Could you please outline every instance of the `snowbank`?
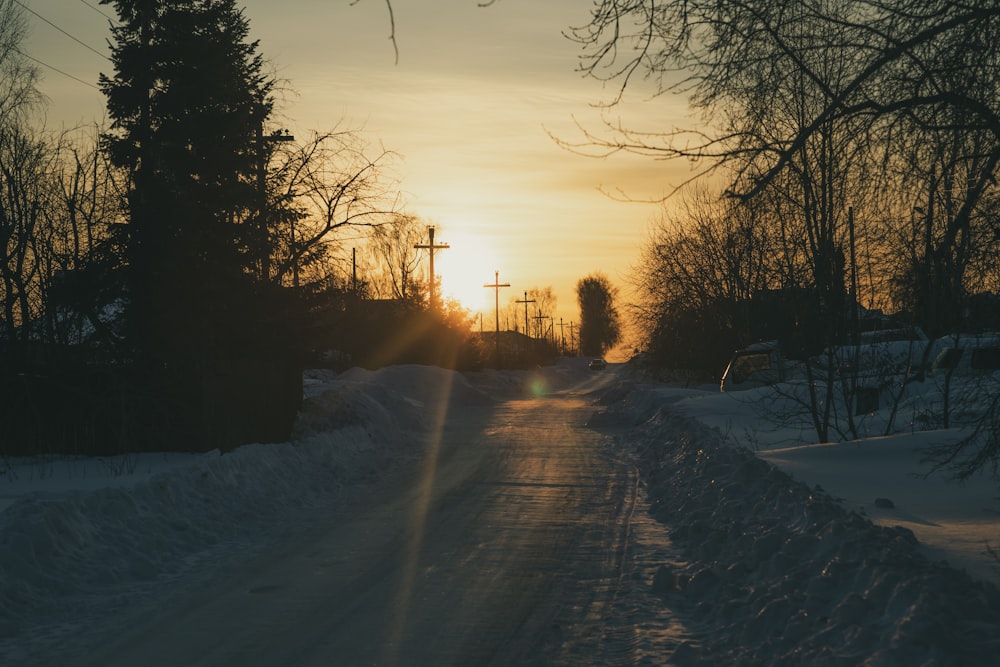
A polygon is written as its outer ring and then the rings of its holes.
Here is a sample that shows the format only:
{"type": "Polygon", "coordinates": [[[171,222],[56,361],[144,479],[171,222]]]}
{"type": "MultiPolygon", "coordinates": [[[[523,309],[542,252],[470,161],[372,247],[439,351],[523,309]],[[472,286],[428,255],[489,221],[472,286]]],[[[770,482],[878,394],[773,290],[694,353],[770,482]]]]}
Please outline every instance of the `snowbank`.
{"type": "Polygon", "coordinates": [[[439,400],[445,383],[454,404],[484,401],[482,394],[453,373],[419,367],[376,373],[358,371],[342,375],[311,373],[305,383],[307,397],[291,443],[243,446],[227,454],[125,456],[98,462],[79,460],[5,460],[0,490],[6,505],[0,513],[0,664],[11,664],[31,653],[32,646],[93,629],[109,611],[150,599],[195,572],[209,573],[295,526],[309,510],[337,506],[360,498],[395,467],[418,456],[417,442],[426,422],[427,405],[439,400]]]}
{"type": "Polygon", "coordinates": [[[321,369],[304,374],[304,400],[291,443],[242,446],[229,453],[131,455],[101,459],[41,458],[0,460],[0,664],[15,664],[37,647],[96,630],[108,613],[148,601],[197,574],[204,577],[302,523],[311,510],[344,506],[360,499],[395,469],[421,456],[421,437],[450,411],[487,406],[499,398],[535,395],[584,376],[572,363],[532,372],[482,372],[467,376],[430,366],[400,366],[371,371],[356,368],[339,374],[321,369]]]}
{"type": "Polygon", "coordinates": [[[652,585],[670,606],[685,610],[689,624],[710,641],[686,644],[670,658],[674,664],[835,665],[993,665],[1000,646],[1000,594],[993,585],[925,557],[913,533],[905,528],[878,526],[816,486],[808,486],[743,447],[725,441],[718,431],[685,415],[680,408],[685,393],[653,388],[622,388],[606,397],[602,424],[628,427],[618,436],[622,445],[635,453],[647,487],[653,515],[668,528],[685,564],[660,566],[652,585]]]}

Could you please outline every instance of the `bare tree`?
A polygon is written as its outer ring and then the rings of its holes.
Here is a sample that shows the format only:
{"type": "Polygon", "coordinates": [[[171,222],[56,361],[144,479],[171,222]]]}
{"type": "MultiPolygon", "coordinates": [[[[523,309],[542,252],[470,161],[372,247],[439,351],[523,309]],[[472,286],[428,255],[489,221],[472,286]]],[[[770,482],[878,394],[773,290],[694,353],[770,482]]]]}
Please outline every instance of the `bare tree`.
{"type": "Polygon", "coordinates": [[[340,248],[341,240],[335,232],[348,228],[371,227],[383,224],[396,213],[399,203],[393,180],[386,177],[384,170],[394,157],[393,153],[380,147],[370,156],[370,149],[358,131],[347,129],[336,129],[315,133],[305,142],[281,142],[269,161],[267,180],[271,226],[269,233],[274,273],[270,278],[283,284],[296,286],[305,281],[320,281],[325,277],[340,248]]]}
{"type": "Polygon", "coordinates": [[[0,0],[0,124],[11,124],[16,125],[25,121],[30,113],[38,108],[42,102],[42,97],[36,87],[39,71],[23,52],[21,48],[27,34],[28,26],[21,3],[16,0],[0,0]]]}
{"type": "Polygon", "coordinates": [[[1000,7],[990,0],[959,2],[948,0],[906,0],[890,3],[873,0],[824,0],[808,3],[777,3],[766,0],[725,3],[703,0],[649,3],[643,0],[598,0],[591,12],[591,22],[571,33],[586,51],[580,67],[587,73],[618,81],[623,91],[639,75],[654,79],[661,92],[685,91],[706,119],[724,119],[703,131],[640,132],[616,126],[614,140],[602,142],[607,148],[667,156],[711,158],[713,165],[739,160],[734,192],[751,197],[786,169],[808,142],[832,123],[855,117],[869,123],[929,109],[949,107],[967,110],[973,123],[996,134],[1000,132],[993,94],[998,69],[990,64],[1000,50],[1000,7]],[[821,103],[806,111],[802,121],[770,136],[757,136],[742,124],[729,123],[733,111],[764,94],[777,101],[778,90],[768,94],[768,85],[787,73],[794,73],[805,85],[822,93],[821,103]],[[828,58],[816,59],[816,53],[831,55],[846,66],[831,80],[828,58]]]}
{"type": "Polygon", "coordinates": [[[38,244],[41,213],[48,205],[45,187],[47,162],[50,158],[48,147],[26,127],[0,126],[0,229],[0,294],[2,294],[3,320],[8,338],[24,341],[33,336],[30,325],[40,314],[42,306],[39,290],[39,273],[41,269],[38,244]]]}
{"type": "Polygon", "coordinates": [[[896,165],[900,183],[900,200],[910,205],[908,211],[900,211],[901,248],[895,278],[902,300],[929,334],[937,336],[952,332],[963,325],[963,312],[967,305],[967,291],[982,281],[982,273],[967,274],[971,265],[986,269],[995,255],[997,243],[995,205],[997,193],[993,184],[997,169],[996,155],[1000,136],[970,127],[968,115],[955,109],[943,109],[935,113],[910,116],[906,132],[897,134],[900,159],[896,165]]]}
{"type": "Polygon", "coordinates": [[[372,229],[368,249],[377,268],[375,275],[375,289],[385,297],[405,301],[422,301],[423,296],[419,289],[424,283],[417,277],[423,253],[414,247],[424,241],[426,233],[426,224],[416,216],[408,214],[398,214],[391,217],[388,222],[372,229]]]}
{"type": "Polygon", "coordinates": [[[34,278],[38,269],[33,247],[35,226],[39,218],[41,190],[39,177],[46,155],[43,145],[29,125],[29,117],[40,98],[35,85],[39,74],[20,50],[27,27],[20,3],[10,0],[0,0],[0,308],[0,337],[10,340],[26,338],[29,334],[28,324],[38,313],[40,306],[34,278]]]}
{"type": "Polygon", "coordinates": [[[778,282],[779,274],[768,232],[751,208],[702,190],[690,193],[670,206],[664,205],[660,218],[655,222],[638,262],[628,276],[637,299],[629,305],[630,317],[643,339],[642,344],[660,361],[674,368],[698,369],[704,372],[717,372],[732,349],[752,341],[748,309],[753,298],[778,282]]]}
{"type": "Polygon", "coordinates": [[[531,305],[536,313],[535,320],[528,320],[536,322],[533,327],[529,327],[529,331],[533,330],[535,338],[543,338],[547,332],[548,322],[541,319],[554,313],[557,305],[557,299],[551,286],[545,287],[533,287],[527,291],[527,299],[534,302],[527,305],[531,305]]]}
{"type": "Polygon", "coordinates": [[[98,143],[102,128],[94,126],[62,133],[50,139],[53,152],[49,204],[43,211],[42,244],[45,249],[43,279],[47,339],[61,344],[91,342],[113,347],[120,342],[121,332],[116,330],[116,303],[120,306],[125,295],[122,275],[127,187],[126,172],[113,166],[98,143]]]}

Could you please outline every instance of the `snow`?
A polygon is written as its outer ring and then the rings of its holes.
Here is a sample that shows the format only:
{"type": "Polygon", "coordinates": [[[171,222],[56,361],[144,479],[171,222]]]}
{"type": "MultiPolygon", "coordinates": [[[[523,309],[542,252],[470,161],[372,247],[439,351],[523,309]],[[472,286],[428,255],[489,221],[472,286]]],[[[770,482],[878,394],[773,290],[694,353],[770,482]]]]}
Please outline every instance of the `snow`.
{"type": "MultiPolygon", "coordinates": [[[[674,409],[714,430],[722,439],[754,450],[758,456],[809,486],[817,486],[881,526],[903,526],[917,535],[927,557],[946,560],[1000,586],[1000,564],[989,550],[1000,551],[1000,484],[984,473],[958,484],[941,472],[932,473],[921,460],[927,447],[958,441],[966,432],[959,428],[916,430],[914,424],[923,422],[932,397],[941,389],[932,379],[915,387],[910,402],[900,412],[917,415],[896,425],[895,432],[885,435],[888,408],[863,417],[859,427],[868,437],[831,443],[817,443],[805,415],[788,419],[795,411],[777,404],[789,394],[762,387],[748,392],[720,393],[712,387],[697,391],[655,387],[653,401],[670,400],[674,409]],[[914,412],[913,404],[921,405],[919,414],[914,412]],[[889,500],[894,507],[879,507],[889,500]]],[[[952,387],[953,395],[964,395],[971,387],[952,387]]],[[[964,405],[973,405],[967,396],[964,405]]]]}
{"type": "MultiPolygon", "coordinates": [[[[652,585],[674,607],[688,610],[689,621],[712,638],[709,645],[692,645],[670,658],[678,664],[993,665],[1000,645],[1000,566],[990,551],[1000,546],[1000,501],[996,481],[978,476],[959,486],[919,464],[923,447],[960,437],[957,429],[920,432],[907,422],[888,435],[835,443],[814,443],[804,417],[790,410],[793,387],[763,388],[749,392],[721,393],[713,387],[693,389],[638,383],[605,396],[601,426],[616,426],[621,444],[635,453],[645,474],[653,515],[665,525],[685,562],[662,564],[652,585]]],[[[913,390],[923,421],[934,411],[934,383],[913,390]]],[[[883,411],[866,417],[861,429],[879,432],[892,422],[883,411]]]]}
{"type": "MultiPolygon", "coordinates": [[[[918,416],[928,414],[926,391],[915,391],[895,422],[883,413],[865,416],[857,440],[818,444],[802,420],[779,419],[781,399],[763,389],[723,395],[716,386],[689,388],[646,381],[613,363],[614,386],[596,395],[592,425],[614,434],[616,447],[636,458],[653,517],[667,525],[675,557],[659,565],[647,588],[687,617],[689,628],[712,641],[684,645],[669,657],[674,664],[805,664],[852,665],[989,664],[1000,645],[1000,568],[988,549],[1000,549],[1000,504],[996,481],[977,477],[960,486],[919,464],[922,447],[960,436],[958,428],[922,430],[918,416]]],[[[314,509],[360,501],[397,468],[415,462],[416,439],[449,409],[531,393],[539,395],[591,375],[584,360],[565,360],[541,373],[491,371],[464,375],[431,367],[403,366],[373,371],[309,371],[303,380],[306,401],[290,443],[243,446],[230,453],[135,455],[97,460],[63,459],[0,459],[0,665],[26,661],[37,648],[100,629],[111,611],[147,608],[176,582],[196,580],[294,529],[314,509]]]]}

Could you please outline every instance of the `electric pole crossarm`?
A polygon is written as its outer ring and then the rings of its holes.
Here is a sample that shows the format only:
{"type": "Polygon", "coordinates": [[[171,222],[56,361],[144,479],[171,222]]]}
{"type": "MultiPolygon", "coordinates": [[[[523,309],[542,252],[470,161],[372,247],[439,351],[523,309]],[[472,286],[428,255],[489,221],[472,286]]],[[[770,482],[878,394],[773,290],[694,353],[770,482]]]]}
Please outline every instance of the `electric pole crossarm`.
{"type": "MultiPolygon", "coordinates": [[[[256,134],[257,164],[257,195],[259,199],[257,213],[261,247],[259,248],[261,277],[266,282],[270,280],[271,265],[270,260],[270,230],[268,224],[267,197],[267,170],[268,152],[265,148],[266,143],[295,141],[295,137],[286,132],[276,131],[269,135],[264,135],[263,122],[258,126],[256,134]]],[[[294,275],[293,284],[298,288],[298,265],[297,260],[293,266],[294,275]]],[[[294,251],[295,242],[293,222],[292,231],[292,246],[294,251]]]]}
{"type": "Polygon", "coordinates": [[[451,247],[448,243],[435,244],[435,226],[428,226],[429,244],[415,244],[414,249],[425,249],[429,251],[430,292],[429,301],[431,310],[434,310],[436,305],[435,294],[435,281],[434,258],[435,250],[442,249],[447,249],[451,247]]]}
{"type": "Polygon", "coordinates": [[[491,288],[495,289],[495,318],[496,322],[495,343],[495,351],[497,368],[499,368],[500,347],[499,342],[499,289],[503,287],[510,287],[510,283],[499,283],[499,272],[495,271],[495,280],[493,284],[484,284],[484,288],[491,288]]]}
{"type": "Polygon", "coordinates": [[[528,299],[528,294],[525,290],[523,300],[517,300],[516,303],[523,303],[525,310],[525,329],[524,331],[525,335],[530,337],[528,323],[528,303],[534,303],[537,301],[534,299],[528,299]]]}

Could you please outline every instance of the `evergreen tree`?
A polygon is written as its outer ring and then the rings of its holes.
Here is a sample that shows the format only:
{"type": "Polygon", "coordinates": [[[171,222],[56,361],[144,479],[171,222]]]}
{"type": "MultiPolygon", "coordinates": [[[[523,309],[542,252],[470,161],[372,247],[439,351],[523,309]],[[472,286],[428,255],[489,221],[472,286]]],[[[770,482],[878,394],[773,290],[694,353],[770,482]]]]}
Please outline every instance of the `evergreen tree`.
{"type": "Polygon", "coordinates": [[[577,285],[577,295],[580,312],[580,348],[583,355],[597,357],[602,355],[620,341],[621,335],[620,317],[615,304],[616,290],[605,276],[599,273],[595,273],[580,280],[577,285]]]}
{"type": "Polygon", "coordinates": [[[272,82],[264,73],[257,42],[248,40],[249,22],[232,0],[102,0],[102,4],[113,4],[121,21],[113,30],[114,76],[100,78],[112,124],[103,141],[113,163],[130,172],[126,327],[149,406],[166,406],[141,418],[151,432],[171,428],[173,438],[197,438],[205,448],[286,438],[301,394],[301,375],[294,360],[290,324],[297,321],[282,290],[268,283],[265,268],[270,250],[263,221],[263,128],[273,108],[272,82]]]}
{"type": "Polygon", "coordinates": [[[157,367],[173,361],[217,354],[221,346],[230,345],[255,317],[243,309],[254,301],[243,294],[254,291],[248,276],[268,251],[258,222],[261,197],[257,177],[261,156],[261,128],[272,110],[271,81],[262,74],[263,64],[256,42],[248,41],[249,23],[232,0],[104,0],[101,4],[113,4],[122,22],[112,29],[114,76],[100,78],[112,124],[104,140],[114,163],[131,171],[129,255],[130,325],[139,360],[157,367]]]}

